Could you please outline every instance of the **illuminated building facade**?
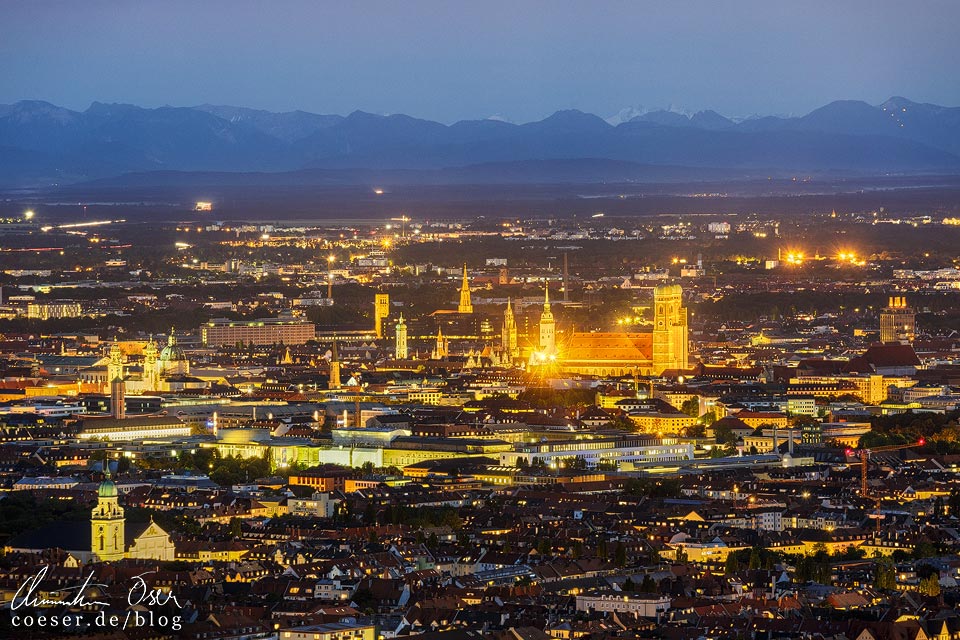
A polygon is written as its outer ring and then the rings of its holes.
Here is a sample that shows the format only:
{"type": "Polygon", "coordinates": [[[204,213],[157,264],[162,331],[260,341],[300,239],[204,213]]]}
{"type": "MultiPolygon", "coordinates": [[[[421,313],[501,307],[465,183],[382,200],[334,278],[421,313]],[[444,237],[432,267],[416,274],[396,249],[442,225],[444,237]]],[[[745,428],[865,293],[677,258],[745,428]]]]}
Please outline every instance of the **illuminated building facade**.
{"type": "Polygon", "coordinates": [[[41,303],[29,303],[27,306],[27,318],[32,319],[43,320],[80,317],[82,314],[82,309],[80,303],[68,302],[63,302],[41,303]]]}
{"type": "Polygon", "coordinates": [[[682,288],[677,285],[660,285],[654,291],[654,332],[573,332],[560,348],[557,357],[562,372],[602,376],[645,375],[659,375],[668,370],[683,371],[689,368],[688,349],[687,311],[682,303],[682,288]]]}
{"type": "Polygon", "coordinates": [[[408,349],[407,326],[402,314],[401,314],[395,329],[395,357],[399,360],[404,360],[408,358],[409,353],[408,349]]]}
{"type": "Polygon", "coordinates": [[[905,297],[897,296],[889,298],[888,306],[880,312],[880,342],[885,344],[890,343],[912,343],[915,337],[915,310],[907,306],[905,297]]]}
{"type": "Polygon", "coordinates": [[[518,333],[516,321],[512,306],[512,301],[508,298],[507,306],[504,313],[501,335],[501,348],[507,361],[511,360],[519,355],[518,342],[518,333]]]}
{"type": "Polygon", "coordinates": [[[264,319],[252,321],[236,321],[224,319],[215,319],[202,326],[201,331],[202,341],[205,346],[233,346],[239,343],[261,345],[283,344],[288,345],[301,345],[315,338],[316,334],[314,323],[298,320],[264,319]]]}
{"type": "Polygon", "coordinates": [[[460,290],[460,296],[458,308],[458,313],[465,314],[473,314],[473,308],[466,264],[465,263],[463,269],[462,284],[460,290]]]}
{"type": "Polygon", "coordinates": [[[654,293],[653,369],[654,373],[659,374],[666,370],[686,370],[688,366],[688,338],[687,311],[682,302],[682,288],[678,285],[662,285],[655,288],[654,293]]]}
{"type": "Polygon", "coordinates": [[[556,355],[556,326],[549,300],[549,285],[546,285],[545,290],[544,306],[539,325],[539,348],[541,353],[546,359],[556,355]]]}
{"type": "Polygon", "coordinates": [[[389,294],[385,293],[377,293],[375,296],[374,310],[375,326],[375,333],[377,338],[383,338],[383,320],[389,316],[389,294]]]}

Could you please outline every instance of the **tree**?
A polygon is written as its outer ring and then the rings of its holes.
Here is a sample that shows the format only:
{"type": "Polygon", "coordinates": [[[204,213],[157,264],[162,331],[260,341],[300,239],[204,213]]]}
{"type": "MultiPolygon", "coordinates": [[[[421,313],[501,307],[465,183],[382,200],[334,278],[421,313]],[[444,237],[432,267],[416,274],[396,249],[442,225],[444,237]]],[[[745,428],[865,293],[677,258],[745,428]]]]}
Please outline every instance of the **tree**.
{"type": "Polygon", "coordinates": [[[615,564],[619,567],[625,567],[627,563],[627,553],[626,548],[622,541],[618,541],[617,545],[615,549],[614,557],[615,564]]]}
{"type": "Polygon", "coordinates": [[[760,548],[755,547],[751,550],[748,567],[751,570],[756,570],[762,568],[763,564],[763,560],[761,555],[760,548]]]}
{"type": "Polygon", "coordinates": [[[954,515],[960,514],[960,490],[953,489],[950,494],[947,501],[947,505],[949,512],[949,514],[954,515]]]}
{"type": "Polygon", "coordinates": [[[564,459],[563,466],[572,470],[585,470],[588,468],[588,464],[585,458],[580,456],[572,456],[564,459]]]}
{"type": "Polygon", "coordinates": [[[658,589],[657,584],[649,574],[646,574],[643,579],[640,586],[640,592],[645,593],[657,593],[658,589]]]}
{"type": "Polygon", "coordinates": [[[694,396],[684,401],[681,406],[681,411],[694,418],[699,418],[700,414],[699,412],[700,404],[698,397],[694,396]]]}
{"type": "Polygon", "coordinates": [[[717,444],[726,445],[732,445],[736,443],[737,437],[733,432],[731,427],[727,424],[723,424],[718,427],[714,426],[714,431],[716,442],[717,444]]]}
{"type": "Polygon", "coordinates": [[[934,557],[936,554],[936,549],[934,545],[927,541],[921,541],[914,547],[913,556],[916,559],[920,559],[934,557]]]}
{"type": "Polygon", "coordinates": [[[369,525],[377,525],[376,511],[372,501],[368,501],[364,510],[363,520],[364,524],[369,525]]]}
{"type": "Polygon", "coordinates": [[[686,429],[686,435],[691,438],[695,438],[700,439],[706,437],[706,427],[702,424],[689,425],[686,429]]]}
{"type": "Polygon", "coordinates": [[[229,535],[233,538],[240,538],[242,535],[242,521],[238,518],[235,517],[230,519],[229,526],[229,535]]]}
{"type": "Polygon", "coordinates": [[[676,550],[675,557],[677,564],[685,564],[688,560],[688,555],[682,546],[678,546],[676,550]]]}
{"type": "Polygon", "coordinates": [[[921,579],[918,588],[919,592],[925,596],[936,597],[940,595],[940,588],[939,575],[936,573],[932,573],[928,576],[921,579]]]}
{"type": "Polygon", "coordinates": [[[627,578],[621,587],[621,590],[625,592],[632,592],[636,590],[636,585],[629,576],[627,578]]]}
{"type": "Polygon", "coordinates": [[[874,587],[881,590],[892,590],[896,588],[896,568],[891,558],[884,556],[877,558],[874,567],[874,587]]]}
{"type": "Polygon", "coordinates": [[[729,553],[726,558],[724,568],[724,572],[727,574],[731,574],[736,573],[738,570],[739,572],[740,564],[736,553],[729,553]]]}
{"type": "Polygon", "coordinates": [[[574,540],[571,546],[570,552],[573,558],[578,558],[582,557],[583,553],[583,545],[582,541],[578,540],[574,540]]]}

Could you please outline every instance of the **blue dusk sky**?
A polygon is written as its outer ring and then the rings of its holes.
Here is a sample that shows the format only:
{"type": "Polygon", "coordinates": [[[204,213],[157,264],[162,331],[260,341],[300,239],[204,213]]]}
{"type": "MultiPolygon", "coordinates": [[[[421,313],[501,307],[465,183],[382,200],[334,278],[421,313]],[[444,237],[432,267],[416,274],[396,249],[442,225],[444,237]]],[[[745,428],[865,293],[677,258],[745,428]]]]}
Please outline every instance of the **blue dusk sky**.
{"type": "Polygon", "coordinates": [[[498,0],[475,1],[249,1],[239,0],[85,1],[0,0],[0,104],[35,98],[83,110],[93,101],[186,106],[206,103],[345,114],[357,109],[378,113],[403,113],[445,122],[495,116],[518,122],[540,119],[559,109],[575,108],[608,117],[626,108],[714,109],[727,116],[759,114],[802,114],[835,99],[860,99],[876,104],[895,94],[923,102],[960,106],[956,61],[960,59],[960,1],[886,0],[669,0],[661,2],[498,0]]]}

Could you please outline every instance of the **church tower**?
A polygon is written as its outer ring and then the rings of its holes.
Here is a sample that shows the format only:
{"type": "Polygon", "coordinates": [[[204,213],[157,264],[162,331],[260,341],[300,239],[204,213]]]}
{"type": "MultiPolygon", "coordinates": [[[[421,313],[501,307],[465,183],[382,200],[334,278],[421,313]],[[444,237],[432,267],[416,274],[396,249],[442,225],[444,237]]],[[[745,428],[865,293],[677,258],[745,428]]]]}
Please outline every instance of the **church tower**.
{"type": "Polygon", "coordinates": [[[404,319],[402,313],[401,313],[395,329],[395,356],[397,360],[404,360],[408,358],[407,331],[407,327],[404,319]]]}
{"type": "Polygon", "coordinates": [[[449,355],[449,346],[447,338],[444,337],[442,333],[442,327],[438,327],[438,332],[435,347],[432,354],[432,359],[439,360],[446,359],[449,355]]]}
{"type": "Polygon", "coordinates": [[[168,337],[167,344],[161,351],[159,357],[159,366],[160,374],[164,377],[184,375],[189,375],[189,361],[181,347],[177,343],[174,330],[172,327],[168,337]]]}
{"type": "Polygon", "coordinates": [[[555,335],[555,321],[551,309],[549,298],[549,282],[545,287],[545,296],[543,310],[541,316],[539,325],[540,333],[540,342],[539,346],[544,355],[548,357],[556,354],[555,335]]]}
{"type": "Polygon", "coordinates": [[[119,506],[117,486],[110,478],[109,473],[108,462],[104,461],[106,476],[98,490],[98,502],[91,515],[91,552],[98,561],[113,561],[122,559],[125,555],[125,517],[123,508],[119,506]]]}
{"type": "Polygon", "coordinates": [[[107,390],[116,378],[124,379],[124,370],[122,354],[119,344],[115,342],[109,349],[109,361],[107,367],[107,377],[105,386],[107,390]]]}
{"type": "Polygon", "coordinates": [[[341,389],[341,367],[336,340],[334,340],[331,353],[331,359],[329,365],[329,370],[328,389],[333,390],[341,389]]]}
{"type": "Polygon", "coordinates": [[[377,293],[375,296],[374,308],[375,328],[375,334],[377,338],[383,338],[383,320],[389,316],[389,294],[385,293],[377,293]]]}
{"type": "Polygon", "coordinates": [[[473,308],[467,272],[467,267],[464,263],[463,270],[463,277],[460,292],[460,299],[458,307],[458,313],[465,314],[473,314],[473,308]]]}
{"type": "Polygon", "coordinates": [[[518,335],[517,326],[510,298],[508,298],[508,303],[504,313],[501,335],[501,347],[506,359],[511,360],[518,355],[518,335]]]}
{"type": "Polygon", "coordinates": [[[678,285],[660,285],[655,288],[654,293],[653,367],[653,372],[659,376],[664,370],[673,369],[684,370],[688,368],[688,340],[687,311],[682,302],[682,288],[678,285]]]}
{"type": "Polygon", "coordinates": [[[125,381],[117,376],[111,383],[111,410],[113,419],[122,420],[126,419],[125,408],[125,381]]]}
{"type": "Polygon", "coordinates": [[[142,377],[144,384],[146,390],[153,391],[159,390],[159,371],[157,359],[158,357],[158,351],[156,343],[151,336],[143,351],[143,373],[142,377]]]}

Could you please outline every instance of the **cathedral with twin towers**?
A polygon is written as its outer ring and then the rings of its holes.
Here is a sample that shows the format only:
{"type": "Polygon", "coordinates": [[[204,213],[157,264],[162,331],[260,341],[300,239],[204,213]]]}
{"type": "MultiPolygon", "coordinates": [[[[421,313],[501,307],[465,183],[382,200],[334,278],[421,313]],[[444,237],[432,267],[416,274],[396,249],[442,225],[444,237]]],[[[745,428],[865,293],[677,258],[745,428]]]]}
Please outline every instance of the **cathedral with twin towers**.
{"type": "MultiPolygon", "coordinates": [[[[484,357],[496,365],[521,365],[528,368],[543,367],[557,373],[606,376],[641,375],[661,375],[665,373],[681,373],[689,370],[688,347],[688,319],[681,286],[674,284],[663,284],[654,288],[652,305],[653,313],[652,329],[633,331],[575,331],[558,323],[552,304],[549,283],[545,284],[538,318],[527,311],[521,323],[515,301],[508,297],[500,317],[476,313],[467,269],[464,264],[457,309],[440,309],[429,316],[435,323],[434,346],[430,353],[431,359],[442,360],[451,357],[456,350],[451,344],[459,339],[473,346],[461,354],[478,363],[484,357]],[[481,326],[487,327],[486,337],[468,334],[484,333],[463,328],[481,326]],[[476,339],[483,339],[486,343],[482,350],[476,348],[476,339]],[[499,340],[492,334],[499,328],[499,340]]],[[[395,326],[395,355],[399,360],[409,357],[408,322],[401,316],[395,326]]],[[[525,308],[530,309],[531,300],[525,299],[525,308]]]]}

